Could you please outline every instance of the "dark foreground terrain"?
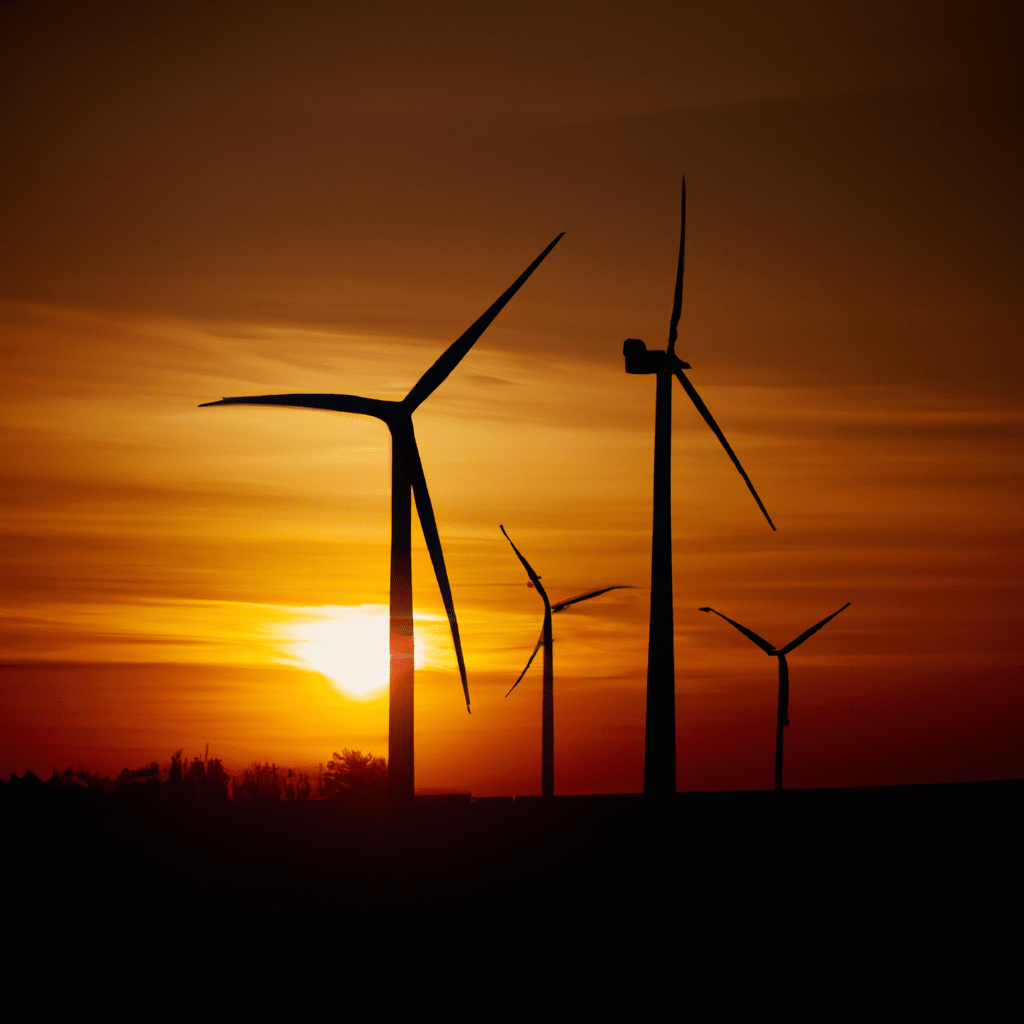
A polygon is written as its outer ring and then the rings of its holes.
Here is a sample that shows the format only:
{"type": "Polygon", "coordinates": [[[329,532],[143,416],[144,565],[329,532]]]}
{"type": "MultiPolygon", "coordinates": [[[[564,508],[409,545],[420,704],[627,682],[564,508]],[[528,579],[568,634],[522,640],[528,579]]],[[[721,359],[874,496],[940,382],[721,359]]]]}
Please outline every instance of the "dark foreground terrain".
{"type": "Polygon", "coordinates": [[[248,805],[159,800],[7,783],[2,786],[4,909],[7,963],[48,964],[56,979],[77,963],[124,980],[166,972],[177,988],[203,976],[236,980],[240,989],[280,984],[282,977],[338,986],[339,999],[373,991],[381,1009],[400,998],[449,998],[486,978],[505,1001],[553,988],[561,999],[594,1001],[632,988],[636,999],[668,986],[683,1001],[714,983],[723,1000],[764,990],[765,998],[804,999],[816,984],[830,985],[833,999],[856,1001],[870,983],[913,1006],[927,977],[930,997],[964,998],[965,984],[979,999],[1016,970],[1021,917],[1022,781],[948,785],[772,792],[681,794],[668,802],[628,796],[497,799],[421,798],[408,821],[391,821],[379,803],[312,801],[248,805]]]}

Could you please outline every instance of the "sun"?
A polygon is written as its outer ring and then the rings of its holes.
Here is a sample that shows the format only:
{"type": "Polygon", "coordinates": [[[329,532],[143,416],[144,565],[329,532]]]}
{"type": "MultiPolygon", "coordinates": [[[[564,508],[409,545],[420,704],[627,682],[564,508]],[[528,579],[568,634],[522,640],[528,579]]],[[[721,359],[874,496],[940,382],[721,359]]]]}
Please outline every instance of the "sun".
{"type": "MultiPolygon", "coordinates": [[[[376,697],[387,687],[389,680],[389,610],[387,605],[363,605],[359,606],[330,606],[296,609],[298,616],[286,629],[284,640],[291,659],[328,678],[334,687],[352,699],[367,700],[376,697]]],[[[429,643],[421,634],[416,637],[416,666],[421,667],[429,654],[429,643]]]]}

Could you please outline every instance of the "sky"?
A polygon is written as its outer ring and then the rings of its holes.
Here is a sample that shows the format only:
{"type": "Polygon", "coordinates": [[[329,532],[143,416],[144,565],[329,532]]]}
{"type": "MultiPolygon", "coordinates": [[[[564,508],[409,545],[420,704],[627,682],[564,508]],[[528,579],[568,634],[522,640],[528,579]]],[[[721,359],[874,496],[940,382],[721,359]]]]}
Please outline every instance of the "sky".
{"type": "Polygon", "coordinates": [[[626,586],[555,617],[556,792],[630,792],[642,788],[654,407],[653,379],[625,375],[620,347],[627,336],[664,348],[671,308],[683,173],[688,187],[686,276],[678,352],[779,526],[772,534],[716,440],[677,388],[674,410],[673,491],[679,789],[767,789],[772,783],[776,663],[701,606],[709,605],[781,645],[849,600],[852,606],[792,655],[785,780],[790,787],[960,781],[1024,775],[1024,646],[1021,627],[1021,90],[1012,3],[379,3],[6,2],[0,4],[0,99],[6,156],[0,167],[0,327],[3,373],[0,775],[81,765],[105,773],[208,748],[234,771],[257,759],[308,768],[346,746],[385,755],[390,443],[384,424],[356,416],[274,408],[197,408],[226,395],[329,391],[397,400],[557,234],[566,236],[414,420],[463,632],[474,714],[467,716],[440,598],[416,523],[413,572],[417,627],[417,786],[487,795],[540,792],[540,663],[507,699],[540,630],[542,605],[498,528],[503,523],[555,599],[613,584],[626,586]]]}

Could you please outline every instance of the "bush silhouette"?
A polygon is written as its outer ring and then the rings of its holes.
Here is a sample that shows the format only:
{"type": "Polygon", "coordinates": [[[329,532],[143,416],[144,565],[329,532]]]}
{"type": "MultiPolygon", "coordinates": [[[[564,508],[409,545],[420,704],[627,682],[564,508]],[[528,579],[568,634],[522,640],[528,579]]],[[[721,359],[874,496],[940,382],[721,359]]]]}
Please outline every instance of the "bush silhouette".
{"type": "Polygon", "coordinates": [[[182,750],[180,749],[172,754],[168,780],[169,785],[174,789],[178,788],[183,784],[184,776],[184,772],[182,764],[182,750]]]}
{"type": "Polygon", "coordinates": [[[207,799],[224,800],[229,798],[228,788],[231,778],[224,769],[219,757],[206,762],[205,767],[206,776],[205,795],[207,799]]]}
{"type": "Polygon", "coordinates": [[[67,789],[87,789],[91,790],[104,789],[109,789],[111,785],[110,779],[91,773],[79,764],[77,769],[69,767],[59,774],[54,768],[48,783],[50,786],[67,789]]]}
{"type": "Polygon", "coordinates": [[[307,800],[311,797],[312,789],[310,776],[305,772],[288,769],[284,785],[284,796],[287,801],[302,800],[307,800]]]}
{"type": "Polygon", "coordinates": [[[387,769],[386,759],[345,748],[341,754],[335,752],[330,762],[325,766],[321,795],[331,798],[336,798],[348,795],[358,795],[382,794],[386,791],[387,769]]]}
{"type": "Polygon", "coordinates": [[[27,772],[22,780],[12,774],[11,781],[35,783],[47,791],[60,790],[70,794],[117,795],[134,803],[156,801],[160,803],[224,803],[232,799],[240,803],[263,804],[281,801],[307,801],[315,796],[333,798],[386,793],[387,760],[346,748],[341,754],[335,753],[330,763],[314,775],[298,769],[284,769],[271,762],[255,762],[234,779],[228,774],[219,758],[197,757],[185,758],[182,749],[173,752],[166,774],[156,760],[133,770],[125,767],[112,779],[91,772],[80,765],[58,772],[55,768],[45,786],[33,773],[27,772]]]}
{"type": "Polygon", "coordinates": [[[279,769],[275,764],[254,762],[251,767],[243,769],[241,780],[234,783],[233,790],[233,797],[235,801],[252,804],[260,804],[280,801],[282,794],[279,769]]]}
{"type": "Polygon", "coordinates": [[[154,761],[148,765],[137,769],[131,770],[124,768],[117,777],[119,786],[147,785],[158,784],[160,780],[161,772],[158,762],[154,761]]]}
{"type": "Polygon", "coordinates": [[[205,761],[196,756],[183,777],[184,791],[188,798],[201,801],[227,800],[230,778],[224,770],[219,758],[205,761]]]}

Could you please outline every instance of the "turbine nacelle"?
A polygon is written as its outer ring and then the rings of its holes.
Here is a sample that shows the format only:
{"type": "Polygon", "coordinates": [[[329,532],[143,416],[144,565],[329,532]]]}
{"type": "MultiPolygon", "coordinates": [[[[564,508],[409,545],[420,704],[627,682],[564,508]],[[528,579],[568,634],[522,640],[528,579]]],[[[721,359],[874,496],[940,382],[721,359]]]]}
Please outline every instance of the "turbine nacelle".
{"type": "Polygon", "coordinates": [[[690,365],[678,359],[674,354],[659,350],[648,350],[643,340],[630,338],[623,343],[623,354],[625,358],[625,369],[628,374],[651,374],[666,371],[674,372],[683,369],[689,369],[690,365]]]}

